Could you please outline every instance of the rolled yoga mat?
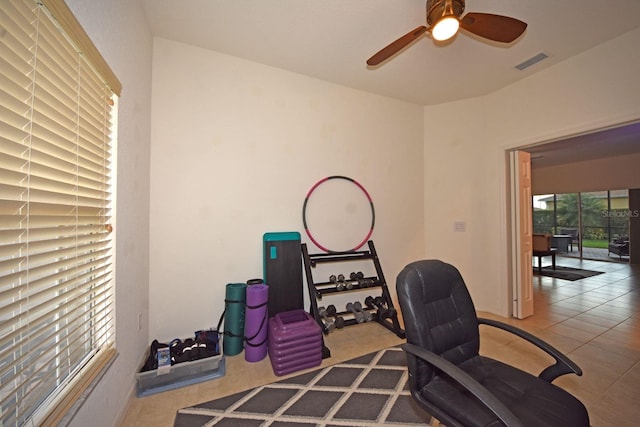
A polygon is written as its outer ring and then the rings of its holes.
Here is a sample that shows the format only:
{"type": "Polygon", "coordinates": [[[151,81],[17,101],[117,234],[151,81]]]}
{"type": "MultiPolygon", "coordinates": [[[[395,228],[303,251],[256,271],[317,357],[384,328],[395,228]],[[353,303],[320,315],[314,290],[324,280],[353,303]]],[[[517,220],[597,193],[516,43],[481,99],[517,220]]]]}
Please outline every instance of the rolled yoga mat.
{"type": "Polygon", "coordinates": [[[226,285],[225,304],[224,334],[223,341],[223,354],[231,356],[239,354],[243,348],[245,317],[246,293],[246,283],[231,283],[226,285]]]}
{"type": "Polygon", "coordinates": [[[265,358],[267,353],[268,315],[268,295],[269,287],[263,283],[247,286],[246,293],[245,337],[245,360],[249,362],[256,362],[265,358]]]}

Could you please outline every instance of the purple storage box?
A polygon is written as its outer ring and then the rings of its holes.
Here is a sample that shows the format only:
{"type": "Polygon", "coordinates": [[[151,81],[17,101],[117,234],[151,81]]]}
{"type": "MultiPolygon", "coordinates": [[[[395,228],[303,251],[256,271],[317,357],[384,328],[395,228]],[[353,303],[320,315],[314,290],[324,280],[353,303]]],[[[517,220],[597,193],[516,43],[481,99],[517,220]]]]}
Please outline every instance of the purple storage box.
{"type": "Polygon", "coordinates": [[[275,374],[279,376],[300,370],[320,365],[322,358],[322,330],[315,320],[305,310],[295,310],[279,313],[269,319],[269,341],[268,350],[271,363],[275,374]]]}

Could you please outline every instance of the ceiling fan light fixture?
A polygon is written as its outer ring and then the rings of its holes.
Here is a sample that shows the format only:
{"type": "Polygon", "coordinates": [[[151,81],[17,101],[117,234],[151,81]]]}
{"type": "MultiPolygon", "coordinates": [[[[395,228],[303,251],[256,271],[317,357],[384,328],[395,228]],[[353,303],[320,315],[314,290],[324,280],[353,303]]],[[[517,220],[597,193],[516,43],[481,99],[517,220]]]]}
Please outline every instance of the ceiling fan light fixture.
{"type": "MultiPolygon", "coordinates": [[[[452,39],[461,28],[466,32],[489,41],[508,44],[513,42],[523,34],[527,27],[526,23],[517,19],[506,16],[489,13],[468,13],[464,15],[466,0],[426,0],[426,25],[421,25],[383,48],[366,61],[368,66],[377,66],[397,54],[415,41],[426,32],[436,43],[452,39]]],[[[450,43],[441,43],[440,48],[450,43]]]]}
{"type": "Polygon", "coordinates": [[[453,15],[445,15],[435,24],[432,30],[432,35],[434,39],[440,41],[444,41],[449,39],[454,36],[457,32],[460,24],[458,19],[453,15]]]}

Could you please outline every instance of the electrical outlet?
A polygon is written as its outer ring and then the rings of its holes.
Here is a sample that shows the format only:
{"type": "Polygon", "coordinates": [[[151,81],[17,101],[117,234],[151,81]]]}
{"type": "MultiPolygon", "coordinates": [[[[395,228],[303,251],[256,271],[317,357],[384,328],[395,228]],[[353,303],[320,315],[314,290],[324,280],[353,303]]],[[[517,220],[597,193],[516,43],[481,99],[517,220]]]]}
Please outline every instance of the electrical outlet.
{"type": "Polygon", "coordinates": [[[466,223],[463,221],[455,221],[454,224],[454,231],[457,232],[465,232],[466,230],[466,223]]]}

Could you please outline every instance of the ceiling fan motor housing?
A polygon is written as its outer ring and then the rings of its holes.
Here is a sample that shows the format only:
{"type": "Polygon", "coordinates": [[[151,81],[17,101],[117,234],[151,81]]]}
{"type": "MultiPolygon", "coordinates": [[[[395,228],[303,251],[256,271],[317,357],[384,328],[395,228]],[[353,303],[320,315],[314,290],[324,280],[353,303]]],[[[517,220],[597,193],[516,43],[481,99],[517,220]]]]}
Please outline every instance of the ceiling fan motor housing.
{"type": "Polygon", "coordinates": [[[448,2],[452,3],[451,4],[451,9],[455,16],[459,18],[462,14],[465,8],[465,0],[427,0],[426,6],[427,14],[427,22],[429,25],[433,25],[444,15],[448,2]]]}

